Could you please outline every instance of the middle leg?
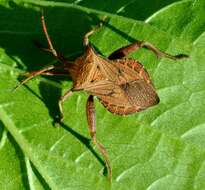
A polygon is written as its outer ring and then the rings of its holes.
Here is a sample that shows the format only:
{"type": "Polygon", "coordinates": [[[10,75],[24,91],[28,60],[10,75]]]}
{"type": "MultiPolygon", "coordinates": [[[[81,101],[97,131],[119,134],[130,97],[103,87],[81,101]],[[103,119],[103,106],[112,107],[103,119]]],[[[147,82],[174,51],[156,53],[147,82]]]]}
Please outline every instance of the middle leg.
{"type": "Polygon", "coordinates": [[[58,104],[59,105],[60,115],[60,121],[61,123],[64,117],[63,108],[63,104],[67,98],[71,96],[72,94],[72,89],[70,89],[62,96],[61,97],[58,104]]]}

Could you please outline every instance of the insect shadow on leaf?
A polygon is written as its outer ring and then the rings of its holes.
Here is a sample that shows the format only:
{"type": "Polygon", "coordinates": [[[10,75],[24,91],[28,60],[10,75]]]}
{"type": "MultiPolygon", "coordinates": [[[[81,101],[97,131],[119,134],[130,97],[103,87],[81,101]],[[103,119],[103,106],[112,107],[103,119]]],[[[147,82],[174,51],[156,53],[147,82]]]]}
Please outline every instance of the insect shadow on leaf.
{"type": "MultiPolygon", "coordinates": [[[[17,156],[17,160],[19,160],[19,164],[20,168],[22,174],[25,174],[25,171],[27,171],[27,168],[25,160],[25,156],[18,144],[15,140],[10,134],[10,133],[7,134],[8,142],[9,140],[15,150],[15,152],[17,156]]],[[[24,189],[29,189],[29,183],[27,175],[22,175],[21,174],[23,185],[26,188],[24,189]]]]}
{"type": "Polygon", "coordinates": [[[89,36],[92,35],[95,30],[88,32],[84,37],[83,43],[85,47],[85,51],[84,54],[73,61],[68,60],[65,57],[55,50],[52,43],[47,30],[43,14],[42,14],[41,19],[44,33],[48,43],[48,48],[40,48],[43,50],[51,53],[61,64],[59,65],[51,65],[41,70],[31,72],[28,77],[17,86],[24,84],[35,76],[43,74],[46,75],[65,75],[65,72],[71,76],[73,85],[63,96],[61,96],[58,103],[61,116],[59,123],[63,126],[62,119],[63,121],[63,104],[67,98],[71,96],[73,91],[86,91],[89,95],[87,100],[86,109],[87,119],[89,132],[93,143],[104,158],[110,181],[112,178],[112,169],[106,148],[98,141],[96,134],[96,121],[94,100],[94,96],[96,96],[108,111],[114,114],[125,115],[138,112],[155,105],[159,103],[159,98],[153,85],[148,73],[143,66],[143,65],[136,60],[132,59],[126,59],[125,56],[132,52],[144,47],[150,50],[158,57],[165,57],[173,60],[177,60],[188,56],[182,54],[174,56],[166,53],[160,50],[150,43],[145,41],[136,41],[133,43],[116,50],[107,59],[97,53],[89,42],[89,36]],[[58,71],[58,69],[64,70],[64,72],[58,71]]]}
{"type": "Polygon", "coordinates": [[[35,166],[34,166],[32,162],[30,163],[31,165],[32,171],[33,171],[35,175],[38,179],[42,185],[44,190],[50,190],[53,188],[50,188],[49,184],[48,184],[41,174],[39,172],[35,166]]]}
{"type": "Polygon", "coordinates": [[[55,124],[56,123],[58,118],[60,117],[59,113],[60,109],[59,111],[58,101],[61,96],[61,89],[58,88],[54,86],[43,81],[41,81],[39,85],[40,92],[42,97],[42,101],[46,106],[48,108],[49,114],[53,120],[53,124],[55,124]]]}

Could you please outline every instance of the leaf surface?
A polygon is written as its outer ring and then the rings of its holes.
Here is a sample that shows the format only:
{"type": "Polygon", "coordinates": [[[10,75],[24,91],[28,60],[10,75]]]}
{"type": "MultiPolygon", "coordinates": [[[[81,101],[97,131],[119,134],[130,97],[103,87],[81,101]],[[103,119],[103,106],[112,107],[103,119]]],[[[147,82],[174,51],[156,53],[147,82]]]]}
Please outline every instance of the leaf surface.
{"type": "MultiPolygon", "coordinates": [[[[0,189],[107,189],[146,189],[150,190],[179,189],[205,189],[205,179],[204,120],[205,106],[204,97],[205,81],[204,50],[205,39],[203,23],[203,0],[193,1],[181,1],[161,10],[148,19],[145,23],[134,19],[143,19],[149,16],[148,11],[138,17],[127,12],[117,15],[115,10],[127,6],[123,1],[109,9],[105,5],[112,2],[105,2],[104,8],[95,2],[91,5],[90,1],[72,2],[36,1],[20,1],[2,2],[0,8],[0,140],[0,172],[1,178],[0,189]],[[108,151],[113,169],[113,181],[111,186],[103,173],[104,169],[103,162],[96,148],[90,142],[86,123],[85,106],[87,96],[84,92],[75,93],[66,101],[64,106],[65,118],[63,126],[59,128],[54,127],[53,121],[59,113],[58,106],[58,98],[71,87],[72,82],[68,78],[48,77],[37,77],[15,92],[11,92],[19,81],[19,74],[28,71],[39,69],[54,62],[52,56],[36,48],[32,41],[37,40],[46,45],[46,41],[41,29],[40,20],[39,6],[43,6],[48,30],[54,44],[55,48],[71,59],[75,58],[83,52],[82,43],[83,35],[99,22],[97,15],[107,14],[111,19],[97,32],[91,38],[91,42],[100,53],[107,56],[116,49],[137,40],[145,40],[151,42],[161,49],[171,54],[184,53],[190,55],[188,59],[175,62],[164,58],[157,60],[155,56],[147,50],[141,50],[129,56],[141,61],[151,76],[161,100],[160,104],[145,111],[125,117],[117,116],[110,113],[96,100],[97,120],[97,137],[104,144],[108,151]],[[182,22],[187,13],[188,6],[190,11],[190,20],[186,19],[182,22]],[[178,15],[173,18],[173,14],[178,15]]],[[[136,1],[130,1],[131,6],[136,1]]],[[[163,2],[159,7],[164,6],[163,2]]]]}

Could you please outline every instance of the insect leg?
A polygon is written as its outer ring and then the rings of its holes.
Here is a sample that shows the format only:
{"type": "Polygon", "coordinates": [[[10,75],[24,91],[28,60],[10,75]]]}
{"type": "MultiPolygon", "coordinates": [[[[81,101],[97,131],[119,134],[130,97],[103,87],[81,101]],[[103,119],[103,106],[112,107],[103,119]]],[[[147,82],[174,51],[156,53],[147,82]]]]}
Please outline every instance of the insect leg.
{"type": "Polygon", "coordinates": [[[179,54],[174,56],[166,53],[162,51],[156,47],[152,44],[148,42],[142,41],[138,41],[134,43],[123,47],[113,52],[108,58],[112,60],[115,59],[119,59],[124,57],[130,53],[134,51],[138,50],[138,49],[143,47],[148,49],[152,51],[158,58],[165,57],[171,59],[176,60],[188,57],[187,55],[183,54],[179,54]]]}
{"type": "Polygon", "coordinates": [[[101,27],[102,27],[103,23],[103,21],[104,23],[107,17],[106,15],[104,18],[102,18],[101,22],[93,29],[85,34],[83,41],[83,45],[86,46],[90,45],[89,44],[89,37],[97,30],[101,27]]]}
{"type": "Polygon", "coordinates": [[[72,89],[68,90],[63,96],[62,95],[58,103],[61,116],[60,114],[60,121],[62,121],[64,117],[63,111],[63,107],[62,107],[65,100],[72,95],[72,89]]]}
{"type": "Polygon", "coordinates": [[[41,70],[30,72],[32,73],[29,73],[28,77],[24,80],[19,83],[14,89],[15,90],[20,87],[20,86],[24,84],[30,80],[34,77],[36,76],[44,73],[57,67],[53,65],[52,65],[50,66],[49,66],[41,70]]]}
{"type": "Polygon", "coordinates": [[[50,71],[42,73],[42,75],[53,76],[68,76],[68,73],[66,72],[50,72],[52,71],[48,72],[50,71]]]}
{"type": "Polygon", "coordinates": [[[88,46],[89,44],[89,37],[96,31],[94,29],[86,33],[83,40],[83,44],[84,46],[88,46]]]}
{"type": "Polygon", "coordinates": [[[86,108],[87,118],[89,130],[92,141],[97,147],[100,152],[104,158],[108,172],[110,180],[112,179],[112,170],[108,156],[107,152],[104,146],[97,141],[96,132],[96,124],[95,111],[94,100],[92,95],[90,95],[87,101],[86,108]]]}

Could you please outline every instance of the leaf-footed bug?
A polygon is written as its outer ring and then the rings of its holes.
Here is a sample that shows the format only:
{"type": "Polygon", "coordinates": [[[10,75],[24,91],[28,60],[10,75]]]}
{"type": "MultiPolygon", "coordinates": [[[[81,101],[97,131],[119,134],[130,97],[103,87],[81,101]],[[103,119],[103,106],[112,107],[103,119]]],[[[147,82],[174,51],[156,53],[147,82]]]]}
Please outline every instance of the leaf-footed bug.
{"type": "Polygon", "coordinates": [[[96,96],[108,111],[115,114],[122,115],[127,115],[132,113],[139,112],[149,107],[159,103],[159,98],[153,85],[149,75],[142,65],[136,60],[123,58],[128,54],[139,49],[139,48],[144,47],[150,50],[158,57],[166,57],[175,60],[187,57],[187,55],[181,54],[174,56],[161,51],[153,45],[148,42],[142,41],[138,41],[115,51],[107,58],[102,56],[97,53],[89,42],[89,37],[95,30],[88,32],[84,37],[84,41],[85,51],[83,55],[79,57],[74,61],[69,61],[58,52],[54,48],[48,33],[47,30],[43,14],[42,14],[41,19],[43,30],[48,43],[49,48],[40,48],[51,53],[62,64],[58,66],[51,65],[41,70],[31,72],[28,77],[19,84],[16,88],[25,83],[34,77],[41,74],[52,75],[64,75],[66,73],[71,76],[73,83],[72,88],[67,91],[59,100],[59,107],[61,115],[61,122],[63,118],[63,110],[62,106],[65,100],[72,95],[72,91],[78,91],[82,90],[87,92],[89,96],[87,100],[86,109],[89,132],[93,143],[97,147],[104,159],[106,164],[110,179],[112,179],[112,170],[107,151],[101,143],[97,140],[96,133],[96,124],[94,100],[93,97],[96,96]],[[64,70],[64,72],[58,72],[54,70],[59,68],[64,70]]]}

